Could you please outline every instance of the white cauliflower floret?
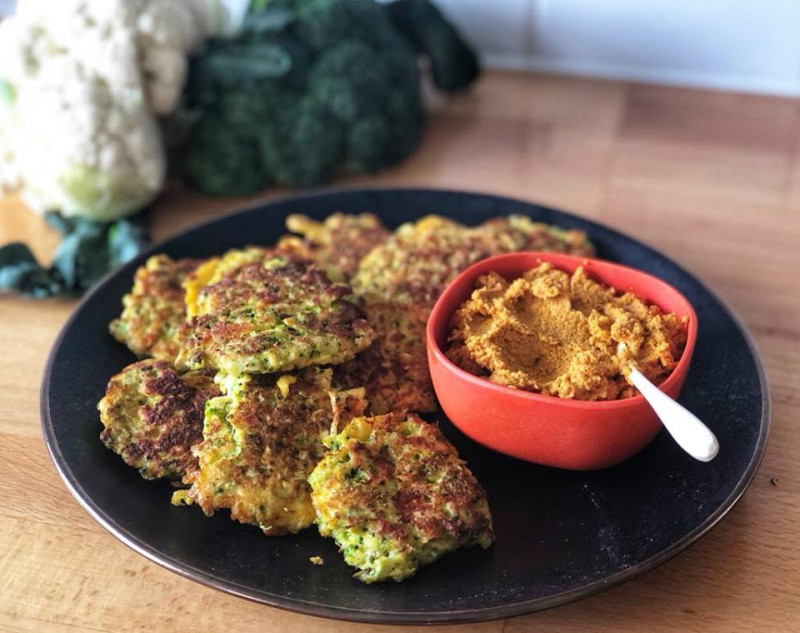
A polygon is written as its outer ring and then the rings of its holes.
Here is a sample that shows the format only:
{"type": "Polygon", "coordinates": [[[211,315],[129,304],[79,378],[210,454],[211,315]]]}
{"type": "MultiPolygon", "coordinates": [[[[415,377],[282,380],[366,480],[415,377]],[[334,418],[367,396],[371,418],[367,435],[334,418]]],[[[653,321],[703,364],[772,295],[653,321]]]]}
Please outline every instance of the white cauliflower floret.
{"type": "Polygon", "coordinates": [[[202,44],[208,34],[203,11],[198,9],[195,0],[60,0],[56,3],[49,0],[21,0],[17,18],[43,26],[51,44],[63,53],[76,58],[89,69],[114,81],[143,83],[148,97],[156,96],[150,107],[157,114],[167,114],[174,110],[186,77],[188,55],[202,44]],[[163,70],[155,60],[165,61],[168,67],[163,70]]]}
{"type": "Polygon", "coordinates": [[[208,16],[195,0],[20,0],[16,16],[0,25],[0,171],[0,186],[20,190],[27,203],[36,211],[59,210],[64,214],[109,220],[137,211],[151,201],[162,188],[166,169],[163,146],[154,116],[170,113],[177,106],[186,76],[188,55],[204,41],[209,27],[208,16]]]}
{"type": "Polygon", "coordinates": [[[86,74],[85,68],[69,57],[61,56],[48,63],[34,84],[19,92],[16,104],[16,125],[13,129],[12,143],[16,150],[14,162],[23,181],[22,194],[28,206],[38,210],[59,209],[66,215],[79,215],[103,221],[120,217],[145,205],[157,194],[163,183],[165,168],[164,153],[155,121],[146,106],[141,93],[127,87],[124,99],[100,76],[86,74]]]}
{"type": "Polygon", "coordinates": [[[151,109],[157,114],[167,114],[173,111],[178,103],[187,73],[187,55],[202,43],[205,36],[204,25],[189,4],[172,0],[150,1],[139,15],[137,25],[138,47],[141,52],[141,66],[145,79],[151,109]]]}

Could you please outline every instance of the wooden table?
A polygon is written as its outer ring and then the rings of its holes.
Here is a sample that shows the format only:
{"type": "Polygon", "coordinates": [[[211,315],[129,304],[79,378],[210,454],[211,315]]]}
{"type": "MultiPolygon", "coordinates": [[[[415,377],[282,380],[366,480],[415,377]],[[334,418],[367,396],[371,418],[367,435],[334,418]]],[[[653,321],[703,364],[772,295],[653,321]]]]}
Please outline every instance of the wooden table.
{"type": "MultiPolygon", "coordinates": [[[[413,159],[376,177],[350,179],[343,184],[415,185],[488,191],[553,205],[617,227],[661,249],[707,282],[736,309],[753,332],[767,368],[773,395],[773,427],[767,456],[749,491],[725,520],[691,549],[646,576],[597,596],[564,607],[505,621],[440,629],[497,633],[635,631],[800,631],[800,459],[800,206],[800,118],[795,100],[493,72],[470,94],[436,104],[423,145],[413,159]]],[[[202,587],[148,562],[101,529],[69,495],[49,460],[39,431],[39,385],[48,351],[74,302],[0,298],[0,583],[0,631],[222,631],[252,632],[383,631],[382,627],[331,622],[264,607],[202,587]]],[[[242,205],[242,200],[214,201],[174,188],[160,200],[152,231],[158,239],[242,205]]],[[[0,200],[0,240],[25,239],[43,257],[49,256],[58,238],[15,199],[0,200]]]]}

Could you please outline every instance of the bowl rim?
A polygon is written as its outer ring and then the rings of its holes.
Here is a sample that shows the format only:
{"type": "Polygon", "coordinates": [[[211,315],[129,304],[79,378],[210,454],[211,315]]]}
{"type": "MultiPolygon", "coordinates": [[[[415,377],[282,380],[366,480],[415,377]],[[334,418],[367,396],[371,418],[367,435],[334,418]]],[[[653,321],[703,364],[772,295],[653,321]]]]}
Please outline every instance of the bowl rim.
{"type": "MultiPolygon", "coordinates": [[[[657,386],[661,389],[668,388],[676,382],[683,370],[688,370],[697,340],[698,322],[696,311],[684,294],[662,279],[638,269],[598,258],[540,251],[522,251],[492,256],[476,262],[456,276],[447,286],[435,303],[426,325],[426,347],[444,367],[457,378],[478,388],[487,389],[499,397],[514,398],[536,404],[544,404],[589,411],[594,410],[613,410],[649,406],[641,393],[625,399],[591,401],[562,398],[508,387],[494,383],[482,377],[473,375],[449,360],[437,342],[434,332],[436,326],[444,317],[444,305],[464,278],[489,272],[494,262],[514,260],[534,256],[559,268],[551,259],[570,260],[581,265],[596,263],[608,268],[634,272],[668,288],[682,299],[688,308],[687,341],[680,359],[668,377],[657,386]]],[[[448,321],[453,314],[449,312],[446,316],[448,321]]]]}

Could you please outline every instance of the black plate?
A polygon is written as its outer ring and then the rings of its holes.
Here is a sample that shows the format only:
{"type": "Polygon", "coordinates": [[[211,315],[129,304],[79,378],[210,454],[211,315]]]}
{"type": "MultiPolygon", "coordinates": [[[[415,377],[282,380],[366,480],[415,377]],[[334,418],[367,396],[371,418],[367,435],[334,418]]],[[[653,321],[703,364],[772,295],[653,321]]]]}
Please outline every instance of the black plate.
{"type": "Polygon", "coordinates": [[[322,539],[313,528],[292,537],[266,538],[255,528],[232,523],[223,511],[206,519],[198,508],[171,507],[169,483],[145,481],[98,441],[101,425],[95,408],[108,379],[134,358],[107,334],[107,323],[120,312],[120,301],[144,255],[108,277],[79,306],[54,345],[44,377],[41,401],[44,437],[57,468],[72,494],[99,523],[142,555],[195,581],[273,606],[326,617],[373,622],[450,622],[501,618],[545,608],[587,596],[651,570],[698,539],[728,512],[752,480],[765,450],[769,423],[769,397],[761,364],[744,328],[725,306],[695,278],[661,254],[609,228],[551,209],[498,197],[430,190],[360,190],[323,193],[281,200],[208,223],[161,244],[154,250],[174,256],[208,256],[248,244],[271,244],[282,232],[285,215],[298,211],[320,219],[337,210],[377,213],[390,226],[434,212],[472,224],[501,214],[522,213],[542,221],[586,230],[602,257],[642,269],[673,284],[687,296],[697,311],[700,329],[694,359],[681,400],[716,432],[722,449],[711,464],[695,463],[662,432],[647,449],[623,465],[604,471],[581,473],[536,466],[488,451],[464,437],[441,415],[440,424],[489,492],[498,542],[486,552],[476,548],[448,555],[404,583],[366,586],[353,579],[331,540],[322,539]],[[325,567],[311,565],[309,556],[322,555],[325,567]]]}

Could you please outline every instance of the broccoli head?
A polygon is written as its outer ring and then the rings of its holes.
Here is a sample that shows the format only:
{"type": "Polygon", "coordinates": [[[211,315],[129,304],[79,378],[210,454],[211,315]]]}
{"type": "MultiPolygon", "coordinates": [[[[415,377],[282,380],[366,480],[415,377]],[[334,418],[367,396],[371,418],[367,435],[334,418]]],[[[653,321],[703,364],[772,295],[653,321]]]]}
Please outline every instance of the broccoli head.
{"type": "MultiPolygon", "coordinates": [[[[315,185],[340,171],[376,171],[409,155],[418,145],[424,122],[417,51],[423,50],[456,80],[436,80],[441,86],[462,87],[476,75],[477,66],[470,61],[456,32],[441,27],[445,19],[433,8],[439,35],[447,40],[434,50],[437,34],[432,29],[417,37],[407,24],[420,25],[413,20],[398,20],[389,6],[370,0],[254,0],[241,35],[232,40],[211,41],[205,52],[193,61],[185,94],[186,107],[200,118],[184,151],[183,171],[190,185],[212,195],[240,195],[254,192],[270,184],[293,186],[315,185]],[[471,64],[467,70],[457,68],[465,60],[471,64]],[[455,59],[447,60],[448,50],[455,59]]],[[[425,13],[415,5],[413,16],[425,13]]]]}

